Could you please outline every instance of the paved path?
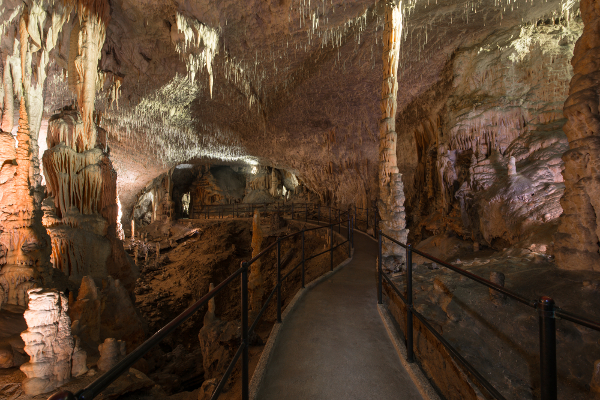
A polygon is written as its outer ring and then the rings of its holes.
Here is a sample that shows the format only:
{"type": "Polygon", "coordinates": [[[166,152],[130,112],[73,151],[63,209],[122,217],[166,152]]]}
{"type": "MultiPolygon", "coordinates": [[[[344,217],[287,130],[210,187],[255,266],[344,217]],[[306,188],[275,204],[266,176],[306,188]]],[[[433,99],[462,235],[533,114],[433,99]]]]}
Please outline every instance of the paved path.
{"type": "Polygon", "coordinates": [[[374,241],[357,232],[355,236],[355,251],[353,260],[335,274],[306,293],[285,321],[266,371],[265,377],[257,398],[261,400],[355,399],[360,400],[372,399],[385,400],[422,399],[399,359],[378,313],[376,302],[376,276],[375,263],[377,246],[374,241]]]}

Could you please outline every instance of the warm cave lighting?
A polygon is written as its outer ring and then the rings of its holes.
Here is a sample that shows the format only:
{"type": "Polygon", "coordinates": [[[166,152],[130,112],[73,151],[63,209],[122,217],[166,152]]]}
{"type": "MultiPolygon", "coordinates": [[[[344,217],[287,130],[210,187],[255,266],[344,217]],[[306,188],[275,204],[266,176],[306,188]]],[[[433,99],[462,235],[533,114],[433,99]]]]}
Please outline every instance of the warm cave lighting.
{"type": "Polygon", "coordinates": [[[251,173],[255,175],[256,173],[257,175],[258,170],[257,166],[253,166],[251,169],[251,173]]]}

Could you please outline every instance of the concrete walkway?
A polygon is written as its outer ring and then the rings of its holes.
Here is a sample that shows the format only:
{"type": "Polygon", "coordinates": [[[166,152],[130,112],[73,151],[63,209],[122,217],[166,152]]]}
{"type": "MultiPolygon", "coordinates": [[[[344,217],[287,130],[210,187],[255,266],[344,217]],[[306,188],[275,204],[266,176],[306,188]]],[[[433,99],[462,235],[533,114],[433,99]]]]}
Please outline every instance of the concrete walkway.
{"type": "Polygon", "coordinates": [[[285,321],[276,344],[257,398],[261,400],[300,399],[360,399],[397,400],[422,398],[400,361],[378,313],[376,301],[376,262],[377,246],[374,241],[357,232],[355,236],[355,251],[353,260],[335,274],[306,293],[285,321]]]}

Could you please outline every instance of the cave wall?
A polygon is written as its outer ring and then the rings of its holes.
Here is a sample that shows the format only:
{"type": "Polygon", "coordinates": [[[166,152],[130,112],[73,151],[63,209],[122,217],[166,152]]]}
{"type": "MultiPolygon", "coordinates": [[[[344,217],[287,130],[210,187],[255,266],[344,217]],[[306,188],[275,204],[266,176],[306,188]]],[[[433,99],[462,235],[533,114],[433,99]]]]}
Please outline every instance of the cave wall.
{"type": "Polygon", "coordinates": [[[397,126],[399,132],[398,159],[406,187],[408,216],[412,239],[418,241],[435,234],[451,233],[484,245],[502,248],[515,245],[550,253],[552,249],[552,233],[556,231],[557,219],[562,211],[560,199],[564,191],[562,154],[567,150],[567,139],[561,129],[565,121],[562,117],[562,108],[573,72],[570,63],[575,42],[584,27],[580,17],[548,19],[496,32],[477,45],[458,49],[449,60],[438,82],[401,112],[397,126]]]}
{"type": "Polygon", "coordinates": [[[569,86],[569,96],[564,105],[564,115],[567,120],[563,127],[568,140],[569,148],[562,158],[565,164],[563,173],[565,184],[565,193],[561,200],[561,205],[564,211],[559,220],[559,227],[554,237],[555,243],[555,254],[558,265],[566,269],[587,269],[600,270],[600,216],[598,158],[600,150],[600,113],[598,109],[598,55],[600,20],[600,13],[596,2],[584,0],[581,4],[581,16],[585,25],[582,35],[576,43],[572,63],[574,75],[569,86]]]}

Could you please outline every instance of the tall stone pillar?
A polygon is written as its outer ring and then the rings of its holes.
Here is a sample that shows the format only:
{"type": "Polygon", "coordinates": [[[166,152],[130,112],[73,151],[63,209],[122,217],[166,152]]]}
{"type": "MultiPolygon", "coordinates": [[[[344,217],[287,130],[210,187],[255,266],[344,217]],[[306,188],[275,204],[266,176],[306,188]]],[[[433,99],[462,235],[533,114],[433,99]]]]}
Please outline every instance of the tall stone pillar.
{"type": "MultiPolygon", "coordinates": [[[[261,266],[261,260],[256,260],[251,266],[249,278],[250,306],[250,320],[253,321],[258,315],[262,306],[262,297],[264,293],[264,279],[261,266]]],[[[251,245],[252,249],[252,259],[260,253],[263,239],[263,234],[260,223],[260,212],[256,209],[253,216],[252,237],[252,241],[251,245]]]]}
{"type": "MultiPolygon", "coordinates": [[[[386,4],[385,13],[385,24],[383,38],[383,74],[382,97],[380,104],[382,115],[379,125],[380,131],[380,142],[379,179],[380,197],[378,205],[380,216],[380,227],[383,233],[401,242],[406,244],[408,232],[406,228],[404,205],[405,199],[403,189],[402,177],[398,170],[396,153],[397,135],[395,131],[397,104],[397,94],[398,86],[397,75],[402,23],[402,15],[400,7],[397,2],[393,1],[386,4]]],[[[383,247],[384,266],[389,270],[398,270],[404,260],[404,249],[384,238],[383,247]]]]}
{"type": "Polygon", "coordinates": [[[558,230],[554,237],[554,253],[558,266],[563,269],[600,270],[600,113],[599,109],[600,97],[600,83],[597,78],[599,73],[598,64],[600,60],[600,11],[597,7],[597,2],[590,0],[582,0],[580,5],[581,15],[584,22],[584,30],[575,47],[572,62],[574,74],[570,84],[569,96],[564,104],[564,114],[568,121],[563,128],[569,142],[570,149],[563,156],[565,167],[563,174],[565,185],[565,191],[561,201],[563,212],[560,218],[558,230]]]}

